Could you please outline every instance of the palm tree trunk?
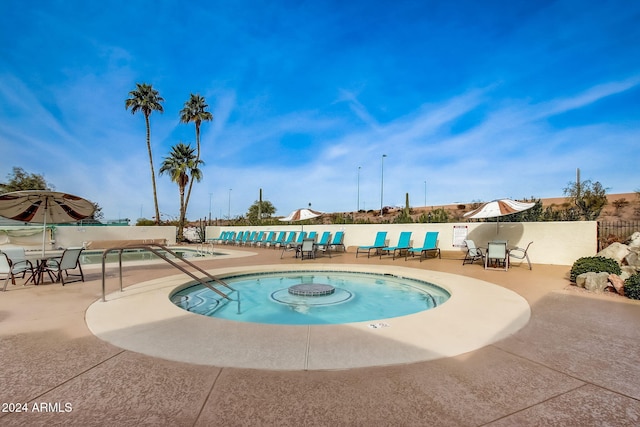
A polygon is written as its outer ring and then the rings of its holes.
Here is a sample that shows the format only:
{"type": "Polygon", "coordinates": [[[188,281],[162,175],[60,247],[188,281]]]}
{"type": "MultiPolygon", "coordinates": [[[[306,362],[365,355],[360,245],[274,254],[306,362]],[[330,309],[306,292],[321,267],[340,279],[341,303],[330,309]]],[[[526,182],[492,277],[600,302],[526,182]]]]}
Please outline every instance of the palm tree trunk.
{"type": "MultiPolygon", "coordinates": [[[[200,164],[199,163],[200,157],[200,127],[199,123],[196,122],[195,127],[196,125],[196,142],[197,146],[196,161],[196,165],[200,164]]],[[[184,205],[185,215],[186,217],[186,213],[189,202],[193,184],[194,179],[191,177],[192,178],[189,183],[189,187],[187,193],[186,200],[184,205]]]]}
{"type": "Polygon", "coordinates": [[[183,240],[183,236],[185,216],[186,208],[185,210],[184,190],[184,186],[180,186],[180,215],[178,227],[178,233],[177,238],[179,243],[183,240]]]}
{"type": "Polygon", "coordinates": [[[153,193],[154,199],[155,217],[155,221],[156,225],[160,225],[160,216],[157,195],[157,191],[155,177],[155,171],[153,163],[152,151],[150,143],[150,127],[149,116],[145,114],[145,117],[147,136],[146,140],[149,158],[150,164],[152,183],[153,193]]]}

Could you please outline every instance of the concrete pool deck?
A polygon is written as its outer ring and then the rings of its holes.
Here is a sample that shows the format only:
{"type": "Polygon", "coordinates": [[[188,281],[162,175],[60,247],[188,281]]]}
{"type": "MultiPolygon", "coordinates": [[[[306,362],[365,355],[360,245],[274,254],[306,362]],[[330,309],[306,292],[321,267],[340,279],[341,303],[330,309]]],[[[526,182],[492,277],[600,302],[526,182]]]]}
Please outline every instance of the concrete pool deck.
{"type": "MultiPolygon", "coordinates": [[[[486,271],[478,265],[463,265],[458,259],[401,260],[356,258],[353,252],[328,258],[300,261],[313,268],[323,265],[362,265],[394,273],[404,268],[417,269],[432,274],[446,273],[488,282],[518,294],[531,306],[530,319],[523,327],[515,327],[485,346],[450,357],[384,366],[332,370],[277,370],[207,365],[167,360],[116,346],[93,335],[85,320],[90,306],[101,297],[101,270],[87,267],[85,283],[8,287],[8,291],[0,294],[0,403],[26,404],[27,412],[0,412],[0,424],[5,425],[216,425],[493,425],[637,425],[640,421],[640,302],[609,295],[593,295],[566,289],[568,266],[534,265],[532,272],[523,266],[511,268],[509,272],[486,271]]],[[[255,256],[223,257],[198,262],[204,269],[236,269],[267,265],[284,266],[295,261],[290,257],[280,260],[280,251],[257,248],[255,256]]],[[[176,274],[167,265],[125,265],[124,282],[126,287],[176,274]]],[[[378,335],[380,348],[405,349],[397,340],[378,335]]],[[[108,270],[107,290],[111,294],[118,290],[116,268],[108,270]]],[[[329,342],[337,334],[354,334],[349,327],[316,340],[329,342]]],[[[259,330],[251,339],[269,341],[270,333],[259,330]]],[[[462,315],[469,328],[485,320],[462,315]]],[[[398,329],[393,325],[366,334],[398,329]]],[[[353,352],[359,351],[359,340],[353,339],[353,352]]],[[[158,347],[172,347],[172,343],[157,343],[158,347]]],[[[288,345],[299,340],[291,336],[288,345]]]]}

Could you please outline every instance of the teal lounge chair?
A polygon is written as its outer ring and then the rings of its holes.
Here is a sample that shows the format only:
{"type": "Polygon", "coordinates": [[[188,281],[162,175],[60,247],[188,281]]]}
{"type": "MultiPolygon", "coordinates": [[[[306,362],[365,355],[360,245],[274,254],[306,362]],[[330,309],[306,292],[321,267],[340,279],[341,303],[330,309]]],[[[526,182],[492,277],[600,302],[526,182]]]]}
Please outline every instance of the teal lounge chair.
{"type": "Polygon", "coordinates": [[[322,234],[320,239],[316,245],[316,252],[321,251],[327,253],[331,258],[330,249],[330,241],[331,233],[328,231],[326,231],[322,234]]]}
{"type": "Polygon", "coordinates": [[[232,242],[229,242],[235,244],[233,245],[238,245],[242,242],[244,235],[245,232],[240,230],[232,242]]]}
{"type": "Polygon", "coordinates": [[[271,231],[265,236],[263,236],[263,239],[257,242],[255,246],[259,246],[263,247],[268,245],[267,244],[274,240],[275,236],[275,232],[271,231]]]}
{"type": "Polygon", "coordinates": [[[258,232],[255,231],[251,232],[248,238],[244,241],[243,242],[243,246],[250,245],[252,245],[255,241],[257,237],[257,233],[258,232]]]}
{"type": "Polygon", "coordinates": [[[371,251],[372,250],[380,251],[386,246],[385,243],[387,233],[386,231],[378,231],[373,245],[367,246],[361,246],[357,248],[356,257],[357,258],[360,251],[367,251],[368,257],[369,259],[371,251]]]}
{"type": "Polygon", "coordinates": [[[427,232],[422,247],[408,249],[405,255],[405,261],[407,260],[407,256],[410,252],[413,257],[416,253],[420,253],[420,262],[425,258],[429,252],[435,252],[440,259],[441,257],[440,249],[437,246],[438,232],[427,232]]]}
{"type": "Polygon", "coordinates": [[[231,243],[234,241],[236,234],[236,232],[229,232],[225,237],[225,238],[222,242],[222,243],[227,244],[231,243]]]}
{"type": "Polygon", "coordinates": [[[252,246],[256,246],[259,242],[263,240],[266,232],[260,231],[254,240],[250,242],[251,247],[252,246]]]}
{"type": "Polygon", "coordinates": [[[391,253],[393,254],[393,258],[395,261],[395,255],[397,251],[401,256],[402,251],[408,251],[411,247],[411,240],[410,242],[412,232],[401,232],[399,238],[397,246],[385,247],[380,251],[380,259],[385,252],[388,254],[391,253]]]}
{"type": "Polygon", "coordinates": [[[249,239],[251,234],[250,231],[245,231],[244,235],[242,239],[236,241],[236,245],[245,245],[246,243],[249,239]]]}
{"type": "Polygon", "coordinates": [[[334,237],[329,246],[331,250],[335,250],[339,247],[342,247],[343,251],[346,252],[346,248],[343,242],[344,240],[344,232],[342,231],[338,231],[334,236],[334,237]]]}
{"type": "Polygon", "coordinates": [[[282,245],[285,240],[286,234],[287,233],[283,231],[278,234],[278,237],[271,242],[268,242],[269,247],[273,247],[275,250],[276,245],[282,245]]]}
{"type": "MultiPolygon", "coordinates": [[[[283,248],[291,244],[295,241],[296,235],[298,233],[294,232],[290,232],[287,236],[285,240],[280,244],[280,247],[283,248]]],[[[275,245],[274,248],[275,250],[275,245]]]]}

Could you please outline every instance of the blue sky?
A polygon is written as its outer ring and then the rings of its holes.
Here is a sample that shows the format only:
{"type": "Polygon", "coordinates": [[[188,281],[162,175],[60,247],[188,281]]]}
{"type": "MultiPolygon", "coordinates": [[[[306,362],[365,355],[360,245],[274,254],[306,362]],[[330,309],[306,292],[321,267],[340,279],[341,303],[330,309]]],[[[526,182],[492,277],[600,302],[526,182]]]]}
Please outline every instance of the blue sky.
{"type": "MultiPolygon", "coordinates": [[[[43,176],[59,190],[79,195],[101,204],[105,218],[153,216],[153,203],[143,115],[125,110],[124,101],[137,82],[151,83],[165,100],[163,114],[151,114],[152,146],[156,169],[177,141],[195,144],[195,126],[179,123],[179,113],[191,92],[205,96],[215,121],[203,124],[201,137],[204,180],[194,187],[188,218],[217,217],[244,214],[263,188],[263,197],[273,203],[279,216],[311,203],[313,208],[327,212],[356,210],[359,194],[360,208],[379,209],[384,180],[384,205],[403,205],[407,192],[414,207],[501,198],[558,197],[580,167],[582,178],[601,182],[612,193],[632,192],[640,187],[640,2],[636,1],[317,1],[74,1],[31,1],[3,0],[0,7],[0,179],[4,179],[14,165],[43,176]]],[[[179,213],[178,187],[166,176],[157,177],[160,212],[171,218],[179,213]]]]}

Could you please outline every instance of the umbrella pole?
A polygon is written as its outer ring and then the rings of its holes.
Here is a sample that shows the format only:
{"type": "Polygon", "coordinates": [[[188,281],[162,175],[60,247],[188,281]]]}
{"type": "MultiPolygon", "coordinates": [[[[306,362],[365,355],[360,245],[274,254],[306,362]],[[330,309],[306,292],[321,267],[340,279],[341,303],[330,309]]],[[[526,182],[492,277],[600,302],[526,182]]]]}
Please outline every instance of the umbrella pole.
{"type": "Polygon", "coordinates": [[[42,249],[42,256],[44,259],[46,251],[45,245],[46,233],[47,216],[48,206],[48,202],[49,198],[47,197],[46,196],[45,201],[43,227],[42,249]]]}

